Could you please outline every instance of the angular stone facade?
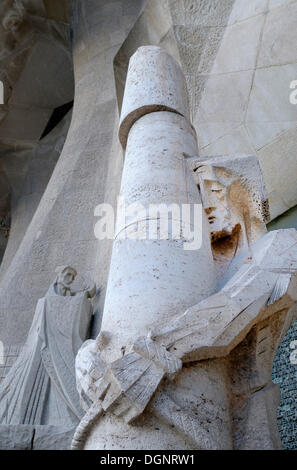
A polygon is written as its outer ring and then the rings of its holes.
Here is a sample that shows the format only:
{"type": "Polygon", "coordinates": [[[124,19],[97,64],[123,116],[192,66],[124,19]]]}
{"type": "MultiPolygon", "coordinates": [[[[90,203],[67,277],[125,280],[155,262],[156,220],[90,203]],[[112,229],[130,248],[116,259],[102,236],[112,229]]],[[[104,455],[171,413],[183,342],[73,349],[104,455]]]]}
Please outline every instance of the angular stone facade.
{"type": "MultiPolygon", "coordinates": [[[[75,433],[73,447],[98,448],[113,443],[103,436],[114,428],[122,429],[127,442],[135,437],[140,448],[155,448],[159,436],[147,430],[164,425],[164,448],[279,448],[275,418],[278,390],[270,383],[272,362],[278,346],[295,317],[293,285],[295,273],[295,253],[290,251],[293,232],[297,222],[283,215],[297,204],[297,106],[294,102],[294,83],[297,79],[296,25],[297,1],[293,0],[72,0],[3,0],[0,7],[0,77],[4,91],[4,104],[0,104],[0,337],[4,352],[0,367],[0,383],[5,384],[29,344],[38,344],[39,333],[30,334],[36,306],[45,298],[57,266],[73,266],[82,275],[74,289],[82,290],[95,281],[90,303],[93,314],[90,331],[82,333],[74,348],[75,354],[84,339],[94,338],[83,346],[77,360],[78,391],[66,397],[67,407],[81,398],[80,406],[86,413],[75,433]],[[206,309],[216,308],[214,302],[225,297],[229,285],[237,285],[237,277],[251,261],[253,275],[262,268],[257,256],[270,247],[277,262],[270,268],[265,301],[251,297],[251,323],[247,322],[242,305],[233,308],[242,320],[231,329],[220,323],[206,327],[208,342],[202,347],[195,335],[190,350],[185,343],[178,354],[151,333],[171,322],[183,330],[182,318],[197,314],[202,323],[206,321],[200,311],[201,301],[206,309]],[[120,238],[131,234],[136,226],[143,235],[146,229],[142,210],[161,203],[177,205],[176,210],[186,204],[203,204],[201,249],[185,251],[180,240],[144,240],[136,242],[120,238]],[[125,386],[116,373],[114,363],[129,360],[130,354],[153,373],[151,385],[139,405],[130,406],[125,386]],[[115,239],[96,239],[96,207],[106,203],[116,208],[119,193],[130,203],[141,204],[125,223],[117,226],[115,239]],[[233,422],[232,429],[214,432],[211,423],[218,398],[223,403],[218,414],[222,423],[233,422]],[[117,382],[116,398],[105,399],[104,385],[117,382]],[[192,415],[190,400],[202,400],[202,416],[192,415]],[[291,256],[280,256],[275,247],[276,240],[291,256]],[[185,427],[180,426],[179,406],[185,414],[185,427]],[[193,392],[195,382],[204,384],[197,396],[193,392]],[[209,394],[213,403],[203,404],[203,393],[209,394]],[[272,221],[269,227],[276,233],[266,234],[269,212],[272,221]],[[267,317],[270,333],[261,337],[267,317]],[[249,383],[240,367],[250,369],[249,383]],[[173,415],[176,432],[172,429],[168,415],[173,415]],[[212,334],[220,324],[219,341],[212,334]],[[192,428],[196,438],[187,439],[192,428]],[[234,416],[227,411],[232,403],[234,416]],[[187,353],[195,363],[188,364],[187,353]],[[168,409],[162,406],[164,395],[168,409]],[[247,390],[255,392],[254,400],[247,390]]],[[[297,340],[296,326],[292,326],[280,347],[273,368],[273,380],[281,389],[278,424],[284,448],[296,448],[296,364],[290,363],[291,343],[297,340]]],[[[69,448],[75,428],[54,420],[28,421],[12,421],[1,419],[0,442],[6,448],[57,448],[57,436],[65,435],[64,446],[69,448]]],[[[74,360],[71,356],[71,374],[56,382],[57,390],[75,390],[74,360]]],[[[51,416],[55,393],[41,403],[45,416],[51,416]]],[[[194,226],[191,220],[181,229],[184,243],[194,226]]],[[[241,296],[248,298],[250,277],[246,276],[241,296]]],[[[73,299],[73,318],[78,318],[80,310],[73,299]]],[[[0,415],[10,416],[1,400],[0,415]]],[[[137,376],[130,390],[141,389],[137,376]]],[[[183,219],[172,214],[172,222],[182,224],[183,219]]],[[[60,361],[50,358],[58,371],[60,361]]],[[[52,384],[55,375],[45,372],[52,384]]],[[[115,446],[126,447],[115,437],[115,446]]]]}

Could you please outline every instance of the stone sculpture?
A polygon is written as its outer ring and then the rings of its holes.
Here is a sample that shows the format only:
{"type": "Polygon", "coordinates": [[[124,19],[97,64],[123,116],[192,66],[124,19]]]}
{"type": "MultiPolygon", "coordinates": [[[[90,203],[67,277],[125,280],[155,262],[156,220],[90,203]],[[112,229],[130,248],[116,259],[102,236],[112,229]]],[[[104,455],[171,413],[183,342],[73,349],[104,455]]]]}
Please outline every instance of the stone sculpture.
{"type": "Polygon", "coordinates": [[[82,343],[88,336],[92,312],[92,306],[89,299],[97,292],[94,285],[84,287],[79,290],[72,290],[72,284],[77,274],[75,270],[68,266],[63,266],[56,269],[57,276],[44,298],[38,301],[32,325],[26,342],[21,353],[0,386],[0,425],[47,425],[69,427],[73,427],[83,415],[79,402],[79,397],[75,387],[75,369],[74,364],[75,356],[82,343]]]}
{"type": "Polygon", "coordinates": [[[221,157],[201,159],[197,156],[195,134],[190,124],[184,80],[178,66],[168,54],[158,47],[143,47],[136,52],[130,62],[120,124],[120,139],[126,150],[121,193],[129,203],[141,203],[144,207],[157,202],[181,204],[202,202],[205,213],[202,226],[202,248],[188,252],[175,240],[132,240],[121,235],[143,225],[143,213],[136,213],[115,237],[101,332],[97,340],[85,343],[79,352],[76,361],[78,387],[86,414],[77,429],[72,444],[73,449],[271,449],[281,447],[275,420],[279,389],[271,382],[272,362],[278,345],[296,315],[297,231],[293,229],[265,233],[269,210],[261,173],[256,157],[251,156],[221,157]]]}
{"type": "Polygon", "coordinates": [[[0,33],[2,41],[1,49],[0,54],[0,60],[3,60],[7,55],[13,51],[18,43],[24,39],[24,35],[28,33],[28,26],[26,23],[26,11],[21,0],[17,0],[9,1],[5,0],[3,6],[1,7],[3,15],[2,17],[1,24],[0,33]]]}

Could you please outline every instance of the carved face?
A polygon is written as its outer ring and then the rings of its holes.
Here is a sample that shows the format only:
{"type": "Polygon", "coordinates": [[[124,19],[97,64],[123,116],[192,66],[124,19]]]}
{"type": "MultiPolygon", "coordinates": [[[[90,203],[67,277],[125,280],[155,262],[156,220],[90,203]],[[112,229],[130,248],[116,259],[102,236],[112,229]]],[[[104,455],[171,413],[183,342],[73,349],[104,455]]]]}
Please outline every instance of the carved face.
{"type": "Polygon", "coordinates": [[[72,269],[68,268],[66,268],[58,277],[58,283],[61,283],[65,285],[70,285],[74,280],[76,276],[76,274],[72,269]]]}
{"type": "Polygon", "coordinates": [[[17,31],[22,23],[22,18],[18,13],[14,11],[15,12],[10,12],[10,13],[6,15],[3,21],[3,26],[5,29],[14,33],[17,31]]]}
{"type": "Polygon", "coordinates": [[[20,1],[18,0],[10,1],[1,0],[0,13],[0,41],[1,45],[0,50],[0,59],[3,60],[8,57],[12,53],[16,46],[18,42],[20,42],[22,35],[26,33],[25,11],[20,1]]]}
{"type": "Polygon", "coordinates": [[[232,215],[230,208],[228,196],[228,190],[229,186],[226,181],[218,176],[213,166],[203,165],[197,169],[196,173],[199,177],[200,189],[203,206],[209,220],[212,237],[213,240],[226,236],[231,235],[233,230],[237,223],[232,215]]]}

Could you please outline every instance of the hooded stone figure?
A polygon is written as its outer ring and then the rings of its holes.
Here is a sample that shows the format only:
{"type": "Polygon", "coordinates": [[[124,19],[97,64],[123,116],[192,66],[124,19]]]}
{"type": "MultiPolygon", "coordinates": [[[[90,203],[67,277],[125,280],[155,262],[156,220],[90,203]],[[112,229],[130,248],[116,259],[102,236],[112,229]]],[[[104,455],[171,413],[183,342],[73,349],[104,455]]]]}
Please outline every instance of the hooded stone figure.
{"type": "Polygon", "coordinates": [[[63,266],[56,269],[57,276],[44,298],[39,299],[27,340],[20,355],[1,384],[0,391],[0,423],[14,425],[21,424],[66,426],[73,427],[83,415],[75,385],[75,373],[74,362],[76,353],[83,342],[87,337],[92,313],[92,306],[89,298],[94,295],[95,287],[86,287],[80,291],[71,291],[71,286],[77,274],[75,270],[68,266],[63,266]]]}

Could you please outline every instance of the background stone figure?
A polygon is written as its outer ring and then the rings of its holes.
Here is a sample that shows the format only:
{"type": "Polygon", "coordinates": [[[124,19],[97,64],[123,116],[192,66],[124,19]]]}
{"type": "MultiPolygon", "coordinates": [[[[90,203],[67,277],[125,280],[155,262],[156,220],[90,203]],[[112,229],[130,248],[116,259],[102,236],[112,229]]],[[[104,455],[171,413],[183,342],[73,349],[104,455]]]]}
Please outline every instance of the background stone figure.
{"type": "Polygon", "coordinates": [[[92,306],[89,299],[95,294],[95,286],[77,291],[72,290],[71,286],[77,273],[74,269],[68,266],[64,266],[57,269],[57,277],[55,281],[50,287],[45,297],[38,301],[32,325],[26,342],[20,355],[1,385],[0,390],[0,423],[12,425],[25,424],[36,425],[49,425],[73,427],[83,415],[75,385],[74,364],[75,356],[81,344],[88,337],[92,311],[92,306]]]}

